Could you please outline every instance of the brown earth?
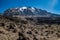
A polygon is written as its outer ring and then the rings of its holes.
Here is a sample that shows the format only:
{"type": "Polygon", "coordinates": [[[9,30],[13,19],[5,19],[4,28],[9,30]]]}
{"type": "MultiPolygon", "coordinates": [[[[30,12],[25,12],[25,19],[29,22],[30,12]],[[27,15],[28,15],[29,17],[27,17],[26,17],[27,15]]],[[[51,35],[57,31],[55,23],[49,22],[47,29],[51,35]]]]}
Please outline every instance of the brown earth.
{"type": "Polygon", "coordinates": [[[42,23],[38,25],[34,24],[34,22],[29,23],[31,22],[29,21],[28,21],[22,20],[24,21],[21,20],[20,22],[16,21],[13,20],[2,16],[0,16],[0,40],[60,40],[60,24],[54,23],[56,24],[52,24],[42,23]]]}

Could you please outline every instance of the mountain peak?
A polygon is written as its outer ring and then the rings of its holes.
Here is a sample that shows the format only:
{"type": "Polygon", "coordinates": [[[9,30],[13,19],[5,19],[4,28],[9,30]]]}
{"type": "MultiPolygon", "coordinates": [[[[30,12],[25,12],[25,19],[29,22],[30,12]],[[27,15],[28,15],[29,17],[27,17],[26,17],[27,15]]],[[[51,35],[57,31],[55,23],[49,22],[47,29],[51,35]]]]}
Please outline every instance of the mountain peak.
{"type": "Polygon", "coordinates": [[[35,8],[33,7],[20,7],[19,9],[20,11],[27,10],[27,9],[32,11],[33,13],[35,10],[35,8]]]}
{"type": "Polygon", "coordinates": [[[14,15],[19,16],[17,15],[22,16],[20,15],[27,16],[34,16],[43,17],[47,17],[56,16],[56,15],[51,13],[44,10],[33,7],[19,7],[15,8],[12,8],[8,9],[4,12],[4,16],[16,16],[14,15]]]}
{"type": "Polygon", "coordinates": [[[21,9],[27,9],[29,7],[21,7],[21,9]]]}
{"type": "Polygon", "coordinates": [[[23,10],[28,8],[26,7],[23,7],[19,8],[19,10],[23,10]]]}

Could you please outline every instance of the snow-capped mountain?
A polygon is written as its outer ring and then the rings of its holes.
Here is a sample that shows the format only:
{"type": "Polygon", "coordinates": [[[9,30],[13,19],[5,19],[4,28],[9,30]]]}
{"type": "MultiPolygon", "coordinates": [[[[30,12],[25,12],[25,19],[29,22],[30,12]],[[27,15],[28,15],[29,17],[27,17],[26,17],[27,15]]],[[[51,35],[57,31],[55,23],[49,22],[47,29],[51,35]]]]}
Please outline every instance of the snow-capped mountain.
{"type": "Polygon", "coordinates": [[[18,16],[22,15],[23,16],[34,16],[45,17],[49,17],[54,16],[52,17],[60,16],[60,15],[58,15],[48,12],[47,11],[36,8],[32,7],[19,7],[15,8],[11,8],[6,10],[3,15],[6,16],[18,16]]]}

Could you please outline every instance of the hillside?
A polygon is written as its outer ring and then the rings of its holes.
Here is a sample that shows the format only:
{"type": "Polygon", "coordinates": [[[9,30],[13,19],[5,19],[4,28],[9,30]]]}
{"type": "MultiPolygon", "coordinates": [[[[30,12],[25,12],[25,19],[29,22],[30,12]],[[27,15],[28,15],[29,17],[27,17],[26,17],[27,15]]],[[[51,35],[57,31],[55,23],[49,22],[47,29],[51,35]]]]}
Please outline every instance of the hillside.
{"type": "Polygon", "coordinates": [[[20,21],[16,20],[14,22],[14,19],[8,18],[0,15],[0,40],[60,40],[60,24],[54,23],[56,24],[54,24],[41,23],[38,25],[34,23],[34,22],[30,20],[31,21],[26,21],[24,18],[24,20],[20,18],[20,21]]]}
{"type": "Polygon", "coordinates": [[[60,40],[60,15],[55,14],[48,12],[44,10],[39,9],[32,7],[22,7],[20,8],[12,8],[8,9],[5,11],[4,11],[3,15],[0,15],[0,40],[60,40]]]}

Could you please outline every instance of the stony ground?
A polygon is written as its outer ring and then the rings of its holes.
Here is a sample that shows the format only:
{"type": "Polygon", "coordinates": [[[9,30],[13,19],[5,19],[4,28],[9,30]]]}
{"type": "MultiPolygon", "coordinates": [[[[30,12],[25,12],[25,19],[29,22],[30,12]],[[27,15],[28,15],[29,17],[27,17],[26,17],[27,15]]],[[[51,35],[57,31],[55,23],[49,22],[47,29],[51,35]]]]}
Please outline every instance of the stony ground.
{"type": "Polygon", "coordinates": [[[18,23],[10,20],[2,17],[2,19],[0,16],[0,40],[60,40],[60,24],[48,24],[44,23],[39,25],[28,23],[23,22],[22,24],[22,22],[18,23]]]}

